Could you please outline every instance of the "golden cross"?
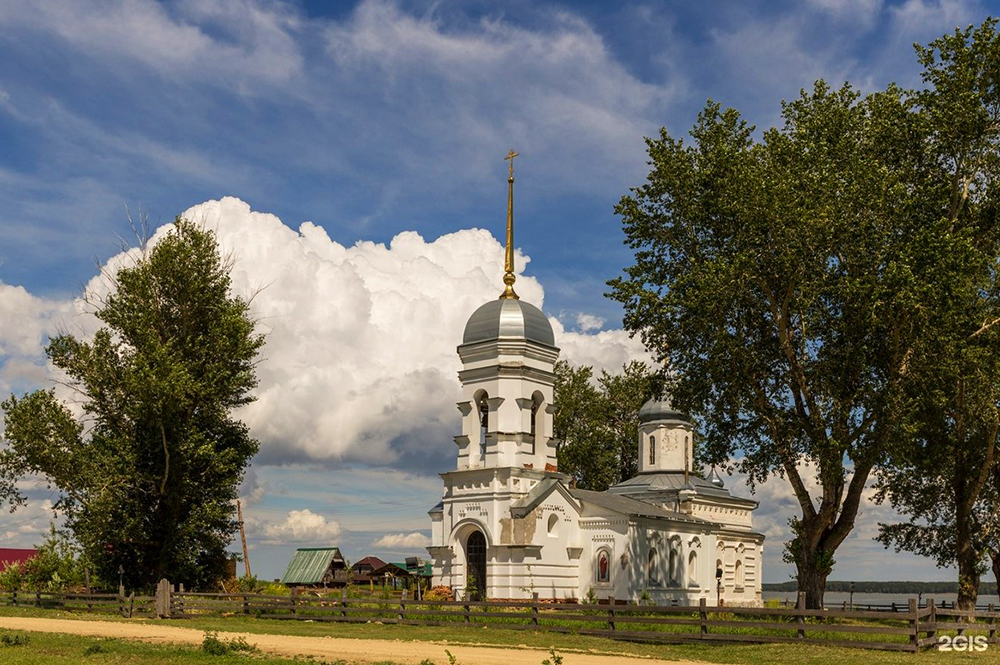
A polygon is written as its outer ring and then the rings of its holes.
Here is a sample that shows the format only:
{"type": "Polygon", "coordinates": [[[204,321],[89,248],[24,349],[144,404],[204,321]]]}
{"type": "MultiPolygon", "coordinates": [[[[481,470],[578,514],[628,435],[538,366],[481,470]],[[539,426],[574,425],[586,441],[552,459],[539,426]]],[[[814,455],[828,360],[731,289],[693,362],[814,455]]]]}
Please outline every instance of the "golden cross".
{"type": "Polygon", "coordinates": [[[505,161],[508,160],[510,161],[510,166],[509,177],[512,178],[513,176],[513,161],[515,157],[520,155],[512,149],[510,149],[509,153],[504,159],[505,161]]]}

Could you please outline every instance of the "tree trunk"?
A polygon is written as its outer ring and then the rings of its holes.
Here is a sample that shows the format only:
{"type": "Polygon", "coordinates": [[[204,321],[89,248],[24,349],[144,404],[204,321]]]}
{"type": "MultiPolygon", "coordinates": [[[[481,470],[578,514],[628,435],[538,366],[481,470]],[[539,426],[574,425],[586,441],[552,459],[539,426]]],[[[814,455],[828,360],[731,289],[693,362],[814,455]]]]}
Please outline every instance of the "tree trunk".
{"type": "Polygon", "coordinates": [[[798,584],[798,590],[805,593],[806,609],[823,609],[825,589],[827,578],[829,573],[818,569],[814,564],[810,566],[798,566],[797,578],[798,584]]]}
{"type": "Polygon", "coordinates": [[[972,524],[972,517],[968,510],[964,509],[963,502],[959,502],[956,513],[956,556],[959,574],[958,583],[958,594],[956,604],[957,609],[970,612],[974,611],[978,596],[980,577],[977,567],[980,557],[973,543],[972,524]]]}
{"type": "Polygon", "coordinates": [[[993,573],[997,584],[998,593],[1000,593],[1000,549],[991,549],[990,552],[993,573]]]}

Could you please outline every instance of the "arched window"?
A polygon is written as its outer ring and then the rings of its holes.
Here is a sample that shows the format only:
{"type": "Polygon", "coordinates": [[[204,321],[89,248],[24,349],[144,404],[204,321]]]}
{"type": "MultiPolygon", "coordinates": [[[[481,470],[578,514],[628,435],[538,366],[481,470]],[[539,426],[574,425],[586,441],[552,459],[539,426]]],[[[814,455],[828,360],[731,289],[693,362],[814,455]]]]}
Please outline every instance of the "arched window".
{"type": "Polygon", "coordinates": [[[693,550],[689,553],[688,564],[688,580],[689,586],[698,586],[697,577],[697,553],[693,550]]]}
{"type": "Polygon", "coordinates": [[[657,555],[655,548],[651,548],[649,551],[647,568],[648,582],[649,586],[657,586],[659,583],[657,577],[657,563],[656,559],[657,555]]]}
{"type": "Polygon", "coordinates": [[[609,584],[611,576],[610,552],[606,549],[601,549],[598,553],[596,565],[596,582],[599,584],[609,584]]]}
{"type": "Polygon", "coordinates": [[[547,532],[550,537],[556,537],[558,534],[558,530],[559,516],[554,513],[549,516],[547,526],[547,532]]]}
{"type": "Polygon", "coordinates": [[[489,405],[487,401],[489,397],[487,393],[484,392],[479,399],[478,409],[480,422],[480,455],[485,458],[486,448],[487,434],[489,430],[489,405]]]}
{"type": "Polygon", "coordinates": [[[678,559],[678,553],[675,546],[671,544],[669,555],[669,581],[671,586],[678,585],[679,580],[678,559]]]}
{"type": "Polygon", "coordinates": [[[530,434],[532,438],[532,442],[530,451],[533,455],[535,451],[535,437],[537,437],[538,423],[539,419],[538,415],[543,403],[544,399],[541,393],[536,391],[532,396],[532,401],[530,415],[530,434]]]}
{"type": "Polygon", "coordinates": [[[743,571],[743,566],[741,560],[737,560],[735,563],[734,574],[734,583],[737,588],[741,588],[744,586],[743,571]]]}
{"type": "Polygon", "coordinates": [[[649,452],[649,464],[655,464],[655,437],[651,435],[648,442],[649,452]]]}
{"type": "Polygon", "coordinates": [[[480,531],[474,531],[467,539],[466,547],[467,569],[467,597],[476,600],[484,600],[486,596],[487,578],[486,552],[487,548],[485,537],[480,531]]]}

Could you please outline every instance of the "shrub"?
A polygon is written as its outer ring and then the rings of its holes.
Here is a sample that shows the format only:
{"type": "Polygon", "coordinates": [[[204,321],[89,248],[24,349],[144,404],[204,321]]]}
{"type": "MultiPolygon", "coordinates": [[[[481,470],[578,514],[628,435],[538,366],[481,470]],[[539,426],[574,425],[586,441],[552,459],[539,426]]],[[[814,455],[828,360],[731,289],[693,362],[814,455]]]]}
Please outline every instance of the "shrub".
{"type": "Polygon", "coordinates": [[[4,634],[0,639],[0,645],[5,647],[18,646],[26,646],[30,641],[29,636],[24,634],[4,634]]]}
{"type": "Polygon", "coordinates": [[[8,591],[14,591],[19,590],[23,587],[24,581],[24,572],[21,564],[12,562],[0,562],[0,589],[8,591]]]}
{"type": "Polygon", "coordinates": [[[424,593],[423,599],[429,601],[449,601],[454,600],[454,594],[451,588],[447,586],[437,586],[432,588],[424,593]]]}
{"type": "Polygon", "coordinates": [[[80,548],[64,534],[56,530],[51,523],[48,537],[37,549],[35,556],[22,564],[15,564],[7,562],[0,563],[0,589],[11,591],[24,589],[37,590],[62,591],[70,587],[79,587],[83,586],[87,562],[80,555],[80,548]]]}
{"type": "Polygon", "coordinates": [[[206,632],[202,644],[202,650],[211,655],[222,656],[232,653],[239,652],[254,652],[258,651],[257,647],[248,643],[245,638],[240,637],[227,641],[219,639],[215,632],[206,632]]]}

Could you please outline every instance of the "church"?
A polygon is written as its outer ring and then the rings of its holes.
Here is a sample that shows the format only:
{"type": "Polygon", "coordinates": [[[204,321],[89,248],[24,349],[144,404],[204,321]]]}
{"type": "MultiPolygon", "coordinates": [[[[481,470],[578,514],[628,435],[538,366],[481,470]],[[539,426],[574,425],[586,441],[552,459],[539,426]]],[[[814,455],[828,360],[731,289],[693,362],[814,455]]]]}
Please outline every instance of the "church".
{"type": "Polygon", "coordinates": [[[481,306],[469,317],[458,352],[461,360],[461,434],[455,436],[457,467],[442,474],[443,498],[430,512],[432,536],[431,555],[434,584],[448,586],[462,599],[527,599],[580,600],[593,598],[697,605],[703,597],[709,605],[760,606],[764,536],[752,530],[752,513],[758,502],[732,495],[714,469],[705,480],[693,472],[693,425],[689,417],[673,408],[668,400],[651,400],[639,412],[639,474],[600,493],[574,488],[568,475],[557,471],[557,442],[552,436],[554,365],[560,355],[550,322],[538,308],[519,299],[514,290],[513,195],[513,159],[518,154],[510,151],[504,290],[500,297],[481,306]]]}

